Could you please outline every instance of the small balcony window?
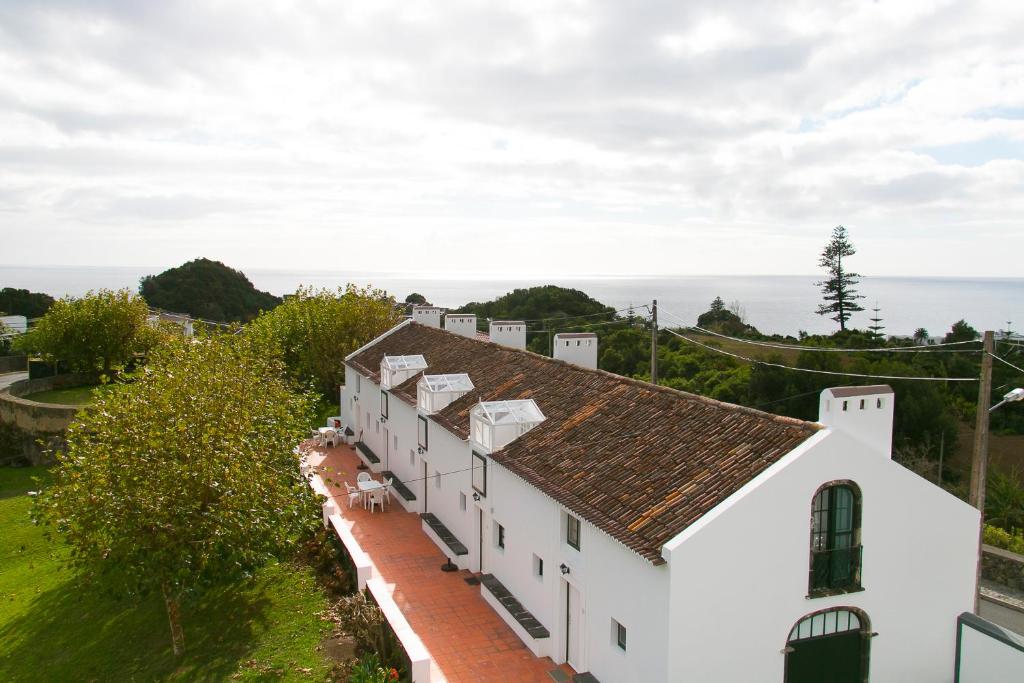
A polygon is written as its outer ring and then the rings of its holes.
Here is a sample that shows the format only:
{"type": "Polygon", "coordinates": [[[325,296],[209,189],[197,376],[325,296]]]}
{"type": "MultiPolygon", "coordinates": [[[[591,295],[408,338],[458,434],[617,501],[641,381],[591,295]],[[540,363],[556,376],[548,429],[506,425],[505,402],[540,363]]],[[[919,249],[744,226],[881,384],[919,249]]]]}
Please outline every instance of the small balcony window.
{"type": "Polygon", "coordinates": [[[418,446],[425,451],[428,450],[428,424],[426,416],[418,416],[418,446]]]}
{"type": "Polygon", "coordinates": [[[472,486],[474,490],[482,496],[486,497],[487,493],[487,462],[485,456],[473,451],[471,460],[472,474],[472,486]]]}

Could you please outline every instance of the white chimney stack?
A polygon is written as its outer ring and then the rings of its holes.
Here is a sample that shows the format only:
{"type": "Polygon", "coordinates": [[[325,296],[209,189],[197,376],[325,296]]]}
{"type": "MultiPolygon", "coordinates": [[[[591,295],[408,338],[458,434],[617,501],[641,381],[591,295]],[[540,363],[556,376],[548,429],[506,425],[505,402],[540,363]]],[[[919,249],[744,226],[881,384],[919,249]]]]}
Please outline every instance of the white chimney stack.
{"type": "Polygon", "coordinates": [[[593,333],[560,333],[555,335],[553,346],[553,358],[575,364],[588,369],[596,369],[598,357],[598,342],[597,335],[593,333]]]}
{"type": "Polygon", "coordinates": [[[524,321],[491,321],[489,328],[489,337],[492,342],[514,348],[524,350],[526,349],[526,325],[524,321]]]}
{"type": "Polygon", "coordinates": [[[412,314],[412,320],[423,325],[436,328],[441,328],[441,323],[442,309],[434,306],[418,305],[413,307],[412,314]]]}
{"type": "Polygon", "coordinates": [[[467,337],[475,339],[477,331],[476,324],[477,319],[475,314],[447,314],[444,318],[444,326],[447,331],[467,337]]]}
{"type": "Polygon", "coordinates": [[[887,385],[872,385],[874,386],[840,387],[826,389],[820,394],[819,411],[819,422],[835,431],[847,434],[872,450],[886,457],[891,457],[894,408],[894,391],[887,385]]]}

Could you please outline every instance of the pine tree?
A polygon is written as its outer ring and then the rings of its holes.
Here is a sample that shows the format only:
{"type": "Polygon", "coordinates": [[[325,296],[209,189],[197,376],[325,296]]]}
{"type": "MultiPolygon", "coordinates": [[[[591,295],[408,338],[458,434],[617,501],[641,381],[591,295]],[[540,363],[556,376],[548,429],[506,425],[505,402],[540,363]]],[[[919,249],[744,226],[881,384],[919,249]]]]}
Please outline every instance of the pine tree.
{"type": "Polygon", "coordinates": [[[845,226],[839,225],[833,229],[832,238],[826,245],[819,261],[819,266],[827,270],[829,277],[815,284],[821,287],[824,301],[816,311],[819,315],[828,315],[840,325],[840,330],[845,331],[847,322],[853,313],[865,310],[854,302],[865,297],[858,294],[854,288],[859,282],[860,274],[846,270],[842,259],[853,255],[857,252],[849,240],[845,226]]]}
{"type": "Polygon", "coordinates": [[[871,336],[877,341],[881,341],[884,337],[882,331],[886,328],[880,324],[884,321],[879,315],[880,309],[876,300],[875,307],[871,309],[874,315],[870,320],[873,324],[868,326],[871,336]]]}

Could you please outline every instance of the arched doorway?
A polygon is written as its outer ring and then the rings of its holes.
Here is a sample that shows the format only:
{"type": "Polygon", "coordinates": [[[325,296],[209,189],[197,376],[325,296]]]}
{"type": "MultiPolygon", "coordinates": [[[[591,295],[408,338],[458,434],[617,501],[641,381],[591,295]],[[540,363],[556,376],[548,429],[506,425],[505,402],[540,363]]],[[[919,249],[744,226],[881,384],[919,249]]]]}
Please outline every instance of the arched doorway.
{"type": "Polygon", "coordinates": [[[835,608],[806,616],[793,627],[787,639],[785,673],[785,683],[866,683],[870,632],[867,616],[859,610],[851,608],[835,608]]]}

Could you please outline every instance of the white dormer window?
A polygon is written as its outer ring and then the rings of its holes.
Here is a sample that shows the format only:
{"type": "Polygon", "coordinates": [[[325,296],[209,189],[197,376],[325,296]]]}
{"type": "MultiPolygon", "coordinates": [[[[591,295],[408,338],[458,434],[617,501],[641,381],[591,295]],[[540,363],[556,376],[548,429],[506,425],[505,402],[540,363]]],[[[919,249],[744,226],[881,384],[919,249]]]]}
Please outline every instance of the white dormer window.
{"type": "Polygon", "coordinates": [[[409,355],[405,356],[383,356],[380,367],[381,381],[381,389],[392,389],[427,368],[427,362],[423,355],[409,355]]]}
{"type": "Polygon", "coordinates": [[[534,400],[521,400],[481,402],[472,409],[470,415],[472,441],[485,451],[490,453],[501,449],[545,420],[546,418],[534,400]]]}
{"type": "Polygon", "coordinates": [[[430,375],[423,375],[417,383],[417,405],[420,410],[429,414],[436,413],[475,388],[467,373],[460,374],[430,375]]]}

